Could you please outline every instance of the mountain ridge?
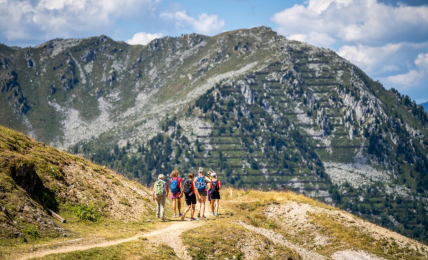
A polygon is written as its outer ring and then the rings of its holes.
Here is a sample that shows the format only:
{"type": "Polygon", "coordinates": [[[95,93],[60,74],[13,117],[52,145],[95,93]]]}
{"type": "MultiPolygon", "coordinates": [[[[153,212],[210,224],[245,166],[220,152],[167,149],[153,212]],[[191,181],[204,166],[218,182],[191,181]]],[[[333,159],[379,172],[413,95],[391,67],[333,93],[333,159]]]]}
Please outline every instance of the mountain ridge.
{"type": "Polygon", "coordinates": [[[211,37],[194,34],[157,39],[144,46],[131,46],[104,36],[73,41],[62,50],[47,43],[38,48],[13,51],[5,47],[0,49],[2,63],[0,73],[1,98],[0,109],[5,117],[0,118],[0,123],[33,135],[38,139],[107,165],[130,177],[145,183],[152,183],[157,173],[177,168],[181,171],[195,171],[199,165],[219,171],[226,183],[242,188],[289,189],[335,205],[407,235],[423,240],[427,239],[421,230],[428,225],[426,217],[428,179],[427,175],[428,161],[427,114],[415,102],[393,90],[385,90],[381,83],[371,79],[360,69],[330,50],[287,39],[264,26],[224,33],[211,37]]]}

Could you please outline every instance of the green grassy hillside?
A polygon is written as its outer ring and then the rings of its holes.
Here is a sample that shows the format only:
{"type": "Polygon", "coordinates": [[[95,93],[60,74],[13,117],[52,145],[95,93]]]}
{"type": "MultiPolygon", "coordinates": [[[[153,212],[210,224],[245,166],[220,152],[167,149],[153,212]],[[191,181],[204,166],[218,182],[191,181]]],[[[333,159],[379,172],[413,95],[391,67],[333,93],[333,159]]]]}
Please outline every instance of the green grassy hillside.
{"type": "Polygon", "coordinates": [[[16,244],[26,244],[30,242],[47,241],[64,237],[73,237],[85,234],[99,235],[106,231],[107,226],[113,223],[125,227],[130,223],[142,221],[142,216],[153,209],[146,188],[133,182],[127,180],[104,167],[93,164],[81,157],[68,154],[30,139],[24,135],[0,126],[0,234],[1,246],[16,244]],[[47,208],[66,218],[67,224],[56,221],[50,214],[47,208]],[[90,223],[104,223],[95,226],[90,223]]]}

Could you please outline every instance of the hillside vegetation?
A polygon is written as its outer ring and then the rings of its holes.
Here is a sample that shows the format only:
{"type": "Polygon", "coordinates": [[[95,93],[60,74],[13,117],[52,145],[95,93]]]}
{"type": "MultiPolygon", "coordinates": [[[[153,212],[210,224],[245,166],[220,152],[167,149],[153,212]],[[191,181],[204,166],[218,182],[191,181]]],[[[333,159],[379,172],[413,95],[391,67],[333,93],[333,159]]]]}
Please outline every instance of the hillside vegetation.
{"type": "Polygon", "coordinates": [[[109,223],[117,223],[125,227],[131,223],[142,221],[142,216],[153,209],[146,189],[142,186],[126,179],[104,167],[93,164],[81,157],[68,154],[30,139],[24,135],[0,126],[0,234],[1,246],[32,243],[39,240],[48,240],[79,236],[79,233],[96,235],[105,232],[109,223]],[[47,208],[56,212],[67,219],[67,224],[59,223],[48,213],[47,208]],[[80,222],[85,223],[104,223],[98,227],[84,225],[74,228],[68,227],[80,222]],[[94,228],[100,229],[95,232],[94,228]]]}
{"type": "Polygon", "coordinates": [[[370,78],[360,69],[330,50],[287,39],[265,26],[228,32],[211,37],[193,34],[157,39],[144,46],[132,46],[122,42],[116,42],[106,36],[78,39],[56,39],[32,48],[19,48],[0,45],[0,123],[28,134],[36,139],[102,164],[144,184],[152,184],[159,172],[170,172],[174,167],[182,171],[194,171],[200,166],[216,170],[226,184],[239,188],[252,188],[266,190],[292,190],[333,205],[412,238],[427,242],[428,216],[428,116],[421,106],[395,90],[386,90],[381,83],[370,78]]]}
{"type": "Polygon", "coordinates": [[[104,167],[93,164],[80,157],[61,152],[7,128],[0,127],[0,154],[1,162],[0,197],[1,209],[0,258],[5,259],[28,259],[34,257],[38,259],[168,259],[317,259],[426,259],[428,255],[428,247],[420,243],[383,228],[369,223],[357,217],[325,204],[292,192],[274,191],[269,192],[223,188],[222,193],[220,216],[192,222],[172,218],[171,205],[167,205],[167,221],[162,223],[155,219],[147,189],[139,184],[125,179],[104,167]],[[47,213],[46,206],[67,218],[67,223],[61,223],[47,213]]]}

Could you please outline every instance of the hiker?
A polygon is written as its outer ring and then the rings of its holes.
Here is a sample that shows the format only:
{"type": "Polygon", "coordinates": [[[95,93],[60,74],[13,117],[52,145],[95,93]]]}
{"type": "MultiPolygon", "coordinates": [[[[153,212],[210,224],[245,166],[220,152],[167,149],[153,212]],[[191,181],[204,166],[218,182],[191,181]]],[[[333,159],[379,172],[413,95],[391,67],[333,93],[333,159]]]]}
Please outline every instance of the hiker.
{"type": "Polygon", "coordinates": [[[167,197],[169,193],[169,189],[164,180],[165,178],[164,174],[159,174],[158,179],[155,183],[154,185],[153,192],[153,201],[156,201],[157,204],[156,209],[156,216],[158,219],[159,217],[162,222],[165,221],[165,215],[164,217],[165,211],[165,205],[166,197],[167,197]]]}
{"type": "Polygon", "coordinates": [[[182,180],[179,176],[179,174],[180,174],[178,170],[173,170],[170,176],[171,177],[170,182],[171,197],[172,201],[172,206],[174,214],[173,216],[175,219],[176,215],[176,206],[178,207],[178,211],[179,213],[178,217],[182,217],[181,210],[181,202],[183,187],[182,180]]]}
{"type": "MultiPolygon", "coordinates": [[[[214,215],[214,202],[215,201],[211,200],[211,195],[210,197],[211,192],[211,188],[209,188],[208,191],[207,195],[208,194],[207,198],[208,196],[208,201],[210,205],[211,213],[211,215],[214,215]]],[[[209,171],[208,174],[207,173],[209,179],[212,180],[211,173],[214,171],[209,171]]]]}
{"type": "Polygon", "coordinates": [[[212,180],[211,178],[211,183],[209,184],[211,191],[211,201],[213,204],[213,209],[215,206],[215,215],[214,213],[214,209],[211,214],[214,216],[214,215],[218,217],[219,204],[220,196],[221,183],[220,182],[217,178],[217,174],[214,172],[212,172],[211,174],[212,180]]]}
{"type": "Polygon", "coordinates": [[[191,208],[191,214],[190,221],[194,221],[196,220],[194,217],[195,209],[197,200],[196,199],[195,186],[193,180],[194,176],[193,172],[188,174],[188,178],[184,183],[184,185],[183,192],[185,196],[185,200],[187,207],[182,216],[181,215],[181,220],[184,220],[186,214],[191,208]]]}
{"type": "Polygon", "coordinates": [[[195,190],[199,204],[198,218],[206,218],[204,214],[205,210],[205,203],[207,195],[207,183],[208,183],[212,182],[205,176],[204,175],[204,171],[202,167],[200,167],[198,173],[198,177],[194,180],[195,190]]]}

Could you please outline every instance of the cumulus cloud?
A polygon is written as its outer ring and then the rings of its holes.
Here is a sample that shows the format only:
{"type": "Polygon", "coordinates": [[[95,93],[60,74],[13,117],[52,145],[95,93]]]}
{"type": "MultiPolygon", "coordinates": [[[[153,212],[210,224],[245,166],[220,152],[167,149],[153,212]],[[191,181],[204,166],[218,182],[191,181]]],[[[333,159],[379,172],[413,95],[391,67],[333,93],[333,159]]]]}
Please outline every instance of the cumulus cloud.
{"type": "Polygon", "coordinates": [[[352,43],[357,42],[363,44],[378,45],[386,43],[394,43],[401,42],[405,36],[408,41],[417,41],[427,37],[423,36],[428,34],[428,7],[424,6],[417,7],[401,5],[395,6],[379,3],[374,0],[309,0],[308,5],[295,5],[275,14],[272,19],[278,26],[278,32],[288,37],[295,35],[305,35],[307,40],[313,44],[317,43],[325,46],[331,45],[336,41],[352,43]],[[329,35],[323,39],[309,36],[315,33],[322,35],[329,35]],[[318,43],[317,40],[322,42],[318,43]]]}
{"type": "Polygon", "coordinates": [[[162,13],[160,16],[165,19],[169,20],[173,20],[177,29],[180,29],[188,27],[192,27],[196,32],[208,35],[212,35],[221,32],[225,24],[224,20],[220,19],[217,15],[209,15],[205,13],[200,14],[197,19],[188,15],[186,11],[178,11],[174,13],[162,13]]]}
{"type": "Polygon", "coordinates": [[[416,69],[412,69],[406,73],[391,76],[387,77],[387,81],[396,86],[400,89],[407,89],[416,87],[420,87],[428,81],[428,53],[420,53],[415,60],[414,63],[417,67],[416,69]]]}
{"type": "Polygon", "coordinates": [[[305,42],[308,42],[314,45],[322,47],[328,47],[334,44],[336,41],[335,39],[324,33],[312,32],[307,33],[309,34],[293,34],[289,36],[289,39],[305,42]]]}
{"type": "Polygon", "coordinates": [[[10,41],[19,40],[24,40],[37,38],[45,40],[60,37],[69,37],[81,33],[96,34],[105,33],[112,29],[112,28],[119,19],[125,18],[136,17],[143,12],[155,8],[160,0],[25,0],[21,1],[0,1],[0,26],[1,36],[10,41]]]}
{"type": "MultiPolygon", "coordinates": [[[[376,47],[366,46],[359,44],[355,46],[345,45],[339,48],[338,54],[344,58],[349,60],[358,66],[365,71],[370,72],[376,72],[379,68],[385,61],[385,60],[394,55],[402,48],[402,44],[387,44],[384,46],[376,47]]],[[[382,66],[381,70],[390,69],[392,67],[386,67],[382,66]]]]}
{"type": "Polygon", "coordinates": [[[417,57],[415,61],[415,63],[420,69],[421,70],[426,70],[424,71],[428,72],[428,53],[420,53],[417,57]]]}
{"type": "Polygon", "coordinates": [[[148,33],[141,32],[134,34],[134,36],[126,41],[128,44],[135,45],[145,45],[151,41],[155,39],[160,38],[163,36],[161,33],[150,34],[148,33]]]}

